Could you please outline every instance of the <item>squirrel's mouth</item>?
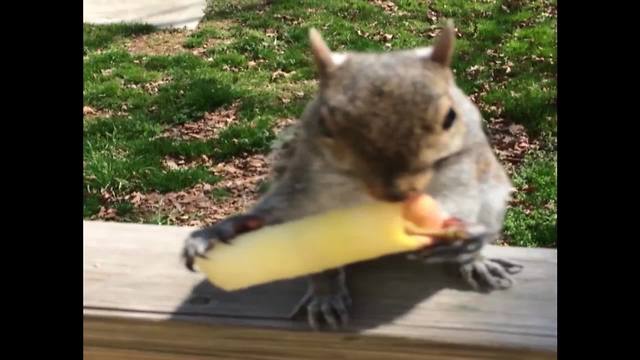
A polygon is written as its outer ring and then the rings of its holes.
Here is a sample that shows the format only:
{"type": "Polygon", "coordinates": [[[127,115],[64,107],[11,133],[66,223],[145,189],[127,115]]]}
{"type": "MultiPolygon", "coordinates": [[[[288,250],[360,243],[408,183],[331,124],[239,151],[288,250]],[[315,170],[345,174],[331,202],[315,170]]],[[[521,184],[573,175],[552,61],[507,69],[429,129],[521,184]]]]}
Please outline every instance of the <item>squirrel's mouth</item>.
{"type": "Polygon", "coordinates": [[[415,174],[402,172],[396,175],[385,173],[380,174],[374,179],[363,179],[366,187],[370,195],[375,199],[380,201],[397,203],[407,201],[423,193],[430,181],[431,173],[427,172],[425,173],[421,172],[415,174]]]}
{"type": "Polygon", "coordinates": [[[446,244],[450,245],[455,244],[459,246],[468,239],[476,239],[482,235],[486,230],[483,226],[468,224],[458,218],[450,216],[428,197],[418,195],[410,198],[403,206],[404,230],[406,234],[423,243],[425,247],[432,247],[446,244]]]}

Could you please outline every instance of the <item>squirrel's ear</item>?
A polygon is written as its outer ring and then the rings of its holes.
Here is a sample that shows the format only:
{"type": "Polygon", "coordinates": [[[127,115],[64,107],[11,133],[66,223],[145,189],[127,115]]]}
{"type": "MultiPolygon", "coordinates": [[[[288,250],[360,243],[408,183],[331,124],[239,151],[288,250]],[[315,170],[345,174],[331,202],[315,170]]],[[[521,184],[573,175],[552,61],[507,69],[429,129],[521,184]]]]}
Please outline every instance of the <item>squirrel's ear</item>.
{"type": "Polygon", "coordinates": [[[433,49],[430,57],[431,61],[438,63],[443,66],[448,67],[450,66],[453,54],[455,42],[455,30],[453,22],[449,19],[433,45],[433,49]]]}
{"type": "Polygon", "coordinates": [[[331,71],[336,65],[334,61],[332,56],[332,52],[323,39],[320,34],[314,27],[309,30],[309,35],[312,53],[314,57],[315,62],[319,70],[322,77],[325,77],[329,71],[331,71]]]}

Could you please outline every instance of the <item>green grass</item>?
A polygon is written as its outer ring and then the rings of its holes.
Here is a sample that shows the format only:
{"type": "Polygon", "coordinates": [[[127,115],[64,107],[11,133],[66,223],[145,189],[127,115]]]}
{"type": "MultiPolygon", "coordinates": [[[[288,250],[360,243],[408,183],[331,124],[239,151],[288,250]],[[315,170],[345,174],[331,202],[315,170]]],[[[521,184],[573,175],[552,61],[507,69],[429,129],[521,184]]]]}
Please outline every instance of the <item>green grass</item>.
{"type": "MultiPolygon", "coordinates": [[[[209,4],[209,13],[200,28],[187,36],[182,44],[186,51],[173,55],[129,54],[123,44],[127,38],[158,31],[147,25],[84,25],[84,104],[110,116],[100,116],[84,120],[85,196],[84,217],[97,214],[102,203],[100,192],[109,191],[122,196],[133,191],[178,191],[200,182],[215,183],[219,178],[201,166],[180,171],[165,169],[161,163],[166,156],[183,156],[189,159],[205,155],[217,161],[245,153],[266,152],[273,138],[272,127],[276,118],[299,116],[316,87],[308,81],[316,77],[308,49],[307,30],[312,26],[319,28],[332,49],[380,51],[426,45],[439,24],[427,19],[426,1],[396,0],[399,13],[392,15],[365,0],[347,2],[336,0],[280,0],[265,8],[258,0],[236,0],[209,4]],[[239,101],[238,123],[220,132],[216,138],[207,140],[172,140],[158,136],[168,127],[198,120],[204,113],[239,101]],[[277,69],[292,74],[285,78],[271,79],[277,69]],[[192,50],[206,46],[202,56],[192,54],[192,50]],[[392,34],[391,40],[385,42],[378,34],[392,34]],[[167,79],[153,91],[148,91],[152,84],[167,79]]],[[[453,17],[462,36],[458,41],[454,67],[458,82],[465,92],[478,94],[485,118],[500,117],[524,125],[531,136],[540,141],[542,150],[529,156],[513,175],[515,185],[520,189],[535,189],[516,193],[516,205],[508,211],[505,231],[511,244],[526,246],[555,246],[556,197],[555,152],[556,124],[556,19],[546,15],[546,10],[555,5],[555,1],[532,0],[525,2],[499,1],[435,0],[430,7],[440,17],[453,17]],[[475,66],[477,71],[467,71],[475,66]]],[[[131,203],[110,204],[120,213],[132,215],[131,203]]],[[[170,218],[159,215],[142,221],[157,223],[172,223],[170,218]]],[[[227,196],[221,192],[214,197],[227,196]]]]}
{"type": "Polygon", "coordinates": [[[146,34],[150,33],[154,31],[154,27],[146,24],[136,24],[132,25],[128,24],[96,25],[83,24],[83,37],[84,51],[85,53],[108,46],[112,43],[127,37],[146,34]]]}
{"type": "Polygon", "coordinates": [[[203,46],[207,41],[209,39],[214,39],[218,38],[222,36],[221,32],[214,28],[204,28],[195,32],[188,37],[185,41],[183,45],[186,48],[194,48],[203,46]]]}
{"type": "Polygon", "coordinates": [[[557,240],[556,233],[557,201],[556,178],[557,174],[556,167],[556,157],[554,153],[541,152],[530,155],[521,166],[513,179],[514,185],[522,190],[515,194],[515,201],[520,205],[510,210],[506,222],[506,233],[512,240],[512,244],[520,246],[532,246],[555,247],[557,240]]]}

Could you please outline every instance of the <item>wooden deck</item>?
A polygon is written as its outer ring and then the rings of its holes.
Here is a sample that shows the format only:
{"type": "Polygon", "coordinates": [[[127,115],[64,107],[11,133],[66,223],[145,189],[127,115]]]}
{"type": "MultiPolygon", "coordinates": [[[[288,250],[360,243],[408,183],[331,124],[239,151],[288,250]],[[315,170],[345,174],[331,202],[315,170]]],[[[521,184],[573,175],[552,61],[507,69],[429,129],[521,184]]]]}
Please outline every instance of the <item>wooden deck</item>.
{"type": "Polygon", "coordinates": [[[305,282],[301,280],[279,282],[234,293],[224,293],[208,283],[202,275],[188,272],[179,261],[179,254],[184,238],[192,229],[178,227],[92,222],[84,222],[84,351],[86,359],[325,359],[332,357],[340,359],[556,359],[557,345],[557,257],[556,250],[488,247],[487,255],[510,259],[526,265],[524,271],[516,276],[517,283],[512,290],[483,294],[470,291],[454,276],[447,274],[440,266],[426,266],[395,256],[351,266],[348,279],[354,303],[351,326],[340,333],[308,331],[304,320],[289,320],[288,313],[305,291],[305,282]]]}

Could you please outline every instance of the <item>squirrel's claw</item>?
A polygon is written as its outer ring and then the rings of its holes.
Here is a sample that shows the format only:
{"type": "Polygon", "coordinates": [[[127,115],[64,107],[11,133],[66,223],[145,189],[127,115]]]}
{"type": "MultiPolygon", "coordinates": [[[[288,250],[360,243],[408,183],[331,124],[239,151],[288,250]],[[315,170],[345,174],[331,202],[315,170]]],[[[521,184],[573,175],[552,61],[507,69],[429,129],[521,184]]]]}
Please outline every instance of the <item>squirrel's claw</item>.
{"type": "Polygon", "coordinates": [[[320,330],[320,322],[323,321],[329,325],[333,330],[337,330],[347,325],[349,321],[349,315],[348,308],[351,304],[351,299],[349,294],[345,292],[341,292],[336,294],[320,296],[312,295],[306,299],[307,320],[310,327],[316,331],[320,330]]]}
{"type": "Polygon", "coordinates": [[[182,257],[186,267],[191,271],[194,271],[193,265],[197,257],[206,259],[206,253],[213,248],[216,241],[222,242],[226,244],[230,244],[232,239],[241,234],[258,229],[264,225],[264,221],[261,217],[254,215],[247,214],[243,215],[238,215],[230,217],[212,226],[194,231],[190,235],[185,241],[182,253],[182,257]]]}
{"type": "Polygon", "coordinates": [[[513,286],[514,282],[511,276],[523,270],[523,266],[503,259],[492,259],[480,258],[469,263],[461,265],[459,270],[462,277],[474,290],[482,292],[487,292],[495,290],[504,290],[513,286]]]}
{"type": "Polygon", "coordinates": [[[306,311],[308,325],[314,330],[320,330],[320,323],[324,322],[330,326],[333,330],[337,330],[348,325],[350,319],[349,314],[349,309],[353,303],[343,279],[339,278],[338,288],[331,292],[316,293],[313,287],[309,287],[306,293],[294,308],[290,315],[291,318],[297,315],[304,308],[306,311]]]}

